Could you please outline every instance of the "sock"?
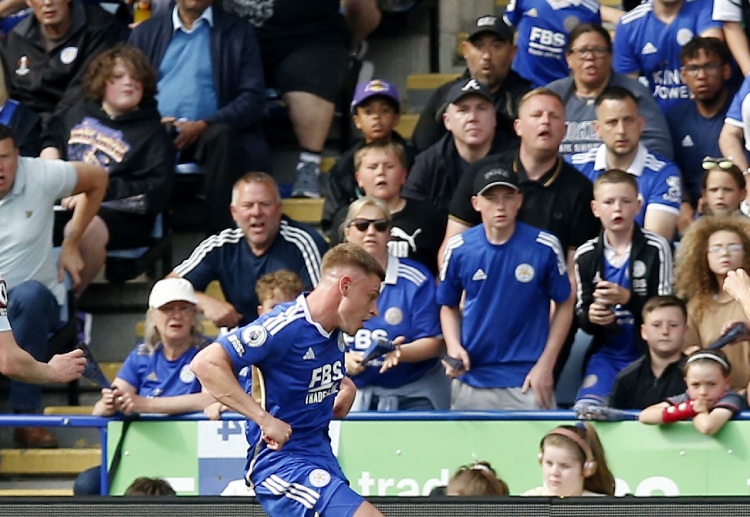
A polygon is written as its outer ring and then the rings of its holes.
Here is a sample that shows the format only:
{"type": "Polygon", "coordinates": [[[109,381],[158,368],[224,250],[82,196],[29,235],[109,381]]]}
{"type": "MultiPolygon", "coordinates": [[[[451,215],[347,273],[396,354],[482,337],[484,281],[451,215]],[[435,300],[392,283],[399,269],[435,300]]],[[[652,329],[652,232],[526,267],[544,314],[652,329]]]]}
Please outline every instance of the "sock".
{"type": "Polygon", "coordinates": [[[315,169],[319,174],[319,170],[322,157],[320,153],[304,150],[302,150],[299,155],[297,169],[299,169],[305,165],[311,163],[315,165],[315,169]]]}

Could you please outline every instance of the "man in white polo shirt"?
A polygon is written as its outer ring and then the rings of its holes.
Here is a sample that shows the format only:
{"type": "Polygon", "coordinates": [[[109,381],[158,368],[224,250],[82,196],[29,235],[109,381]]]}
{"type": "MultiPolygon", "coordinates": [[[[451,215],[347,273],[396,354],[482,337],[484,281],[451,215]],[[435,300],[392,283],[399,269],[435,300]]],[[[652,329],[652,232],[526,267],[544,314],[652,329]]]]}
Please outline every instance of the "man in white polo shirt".
{"type": "MultiPolygon", "coordinates": [[[[77,162],[51,161],[21,157],[8,127],[0,124],[0,237],[0,274],[4,277],[8,287],[7,317],[14,330],[14,336],[19,345],[38,361],[45,357],[49,334],[58,328],[60,321],[60,305],[67,293],[62,281],[65,270],[71,275],[74,285],[80,280],[79,274],[83,265],[80,250],[81,239],[84,231],[98,210],[107,186],[107,173],[98,166],[77,162]],[[76,194],[82,194],[76,197],[74,211],[61,248],[58,268],[54,262],[52,246],[53,206],[57,199],[76,194]]],[[[10,404],[14,413],[34,413],[41,410],[41,387],[13,381],[10,388],[10,404]]],[[[22,447],[56,446],[55,436],[35,428],[17,428],[14,437],[15,445],[22,447]]]]}

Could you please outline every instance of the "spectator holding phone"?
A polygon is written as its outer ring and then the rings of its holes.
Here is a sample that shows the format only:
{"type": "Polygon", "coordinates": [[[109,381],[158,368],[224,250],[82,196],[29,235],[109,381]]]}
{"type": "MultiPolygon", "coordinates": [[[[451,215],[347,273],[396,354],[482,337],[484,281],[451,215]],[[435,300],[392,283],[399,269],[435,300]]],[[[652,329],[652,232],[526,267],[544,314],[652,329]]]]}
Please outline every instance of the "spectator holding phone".
{"type": "Polygon", "coordinates": [[[383,266],[386,276],[378,301],[378,315],[368,320],[354,336],[344,335],[347,344],[346,363],[347,372],[358,388],[352,411],[383,410],[422,410],[447,409],[449,405],[449,382],[437,357],[443,349],[437,305],[435,301],[435,280],[428,268],[417,262],[388,255],[388,245],[391,216],[385,204],[380,199],[365,196],[351,204],[343,225],[345,241],[361,245],[383,266]],[[362,364],[363,353],[377,338],[392,341],[397,345],[396,349],[382,357],[362,364]]]}

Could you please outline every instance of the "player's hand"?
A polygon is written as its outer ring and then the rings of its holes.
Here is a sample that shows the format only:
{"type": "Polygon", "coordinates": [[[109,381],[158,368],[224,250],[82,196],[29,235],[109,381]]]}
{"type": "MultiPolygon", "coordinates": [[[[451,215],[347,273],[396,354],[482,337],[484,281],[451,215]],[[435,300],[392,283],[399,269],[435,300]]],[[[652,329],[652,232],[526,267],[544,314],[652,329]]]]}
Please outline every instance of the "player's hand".
{"type": "Polygon", "coordinates": [[[595,300],[600,303],[606,305],[614,305],[618,304],[625,305],[630,300],[631,294],[630,290],[623,287],[616,283],[607,281],[599,281],[596,285],[593,295],[595,300]]]}
{"type": "Polygon", "coordinates": [[[350,351],[345,353],[345,365],[346,371],[348,375],[353,376],[357,375],[361,373],[365,370],[365,366],[362,364],[363,352],[358,352],[350,351]]]}
{"type": "Polygon", "coordinates": [[[593,324],[604,326],[610,325],[616,323],[616,318],[610,306],[602,303],[597,300],[589,306],[588,317],[589,321],[593,324]]]}
{"type": "Polygon", "coordinates": [[[553,404],[553,396],[554,382],[552,369],[537,362],[526,377],[522,386],[521,393],[525,394],[530,389],[532,389],[536,400],[541,409],[554,409],[553,404]]]}
{"type": "Polygon", "coordinates": [[[205,317],[214,323],[218,327],[222,327],[233,328],[237,326],[242,319],[242,315],[235,309],[233,305],[225,301],[208,296],[204,296],[201,301],[200,307],[205,317]]]}
{"type": "Polygon", "coordinates": [[[470,370],[471,366],[469,355],[467,351],[460,345],[458,345],[446,351],[450,356],[460,360],[463,362],[463,369],[458,369],[454,368],[444,361],[440,361],[445,368],[446,375],[452,378],[458,377],[470,370]]]}
{"type": "Polygon", "coordinates": [[[283,446],[290,438],[292,433],[292,429],[290,425],[282,420],[278,419],[267,413],[267,418],[260,427],[262,434],[262,438],[267,444],[270,449],[275,450],[280,450],[283,446]]]}
{"type": "Polygon", "coordinates": [[[182,151],[192,145],[208,128],[208,124],[203,120],[195,121],[178,120],[173,123],[179,132],[174,141],[174,145],[178,150],[182,151]]]}
{"type": "Polygon", "coordinates": [[[52,381],[64,383],[78,379],[83,373],[85,368],[86,362],[84,355],[83,350],[76,348],[70,352],[63,354],[54,355],[47,364],[52,371],[52,381]]]}
{"type": "Polygon", "coordinates": [[[402,354],[401,349],[402,344],[405,340],[405,336],[400,336],[395,338],[392,342],[396,349],[386,354],[384,357],[383,363],[379,371],[381,374],[398,365],[402,354]]]}

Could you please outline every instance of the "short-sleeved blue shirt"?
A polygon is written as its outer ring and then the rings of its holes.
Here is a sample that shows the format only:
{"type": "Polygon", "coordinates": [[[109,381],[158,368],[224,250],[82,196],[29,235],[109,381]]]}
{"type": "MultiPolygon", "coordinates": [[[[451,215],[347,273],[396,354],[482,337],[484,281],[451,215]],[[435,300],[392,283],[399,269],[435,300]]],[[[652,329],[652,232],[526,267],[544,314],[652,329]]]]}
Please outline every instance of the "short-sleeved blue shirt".
{"type": "Polygon", "coordinates": [[[201,384],[190,369],[190,362],[199,351],[199,347],[191,347],[185,353],[175,360],[167,360],[163,353],[163,348],[159,343],[154,349],[144,344],[139,344],[128,356],[124,362],[117,376],[127,382],[138,390],[138,394],[143,397],[160,397],[184,395],[201,392],[201,384]]]}
{"type": "Polygon", "coordinates": [[[491,244],[486,238],[484,225],[476,226],[449,240],[441,269],[441,282],[438,288],[437,300],[440,305],[457,307],[465,290],[461,336],[462,344],[471,358],[471,370],[459,378],[465,383],[478,388],[520,387],[546,346],[550,328],[550,300],[560,303],[569,299],[571,289],[562,248],[557,238],[548,233],[516,221],[515,231],[508,241],[499,245],[491,244]]]}

